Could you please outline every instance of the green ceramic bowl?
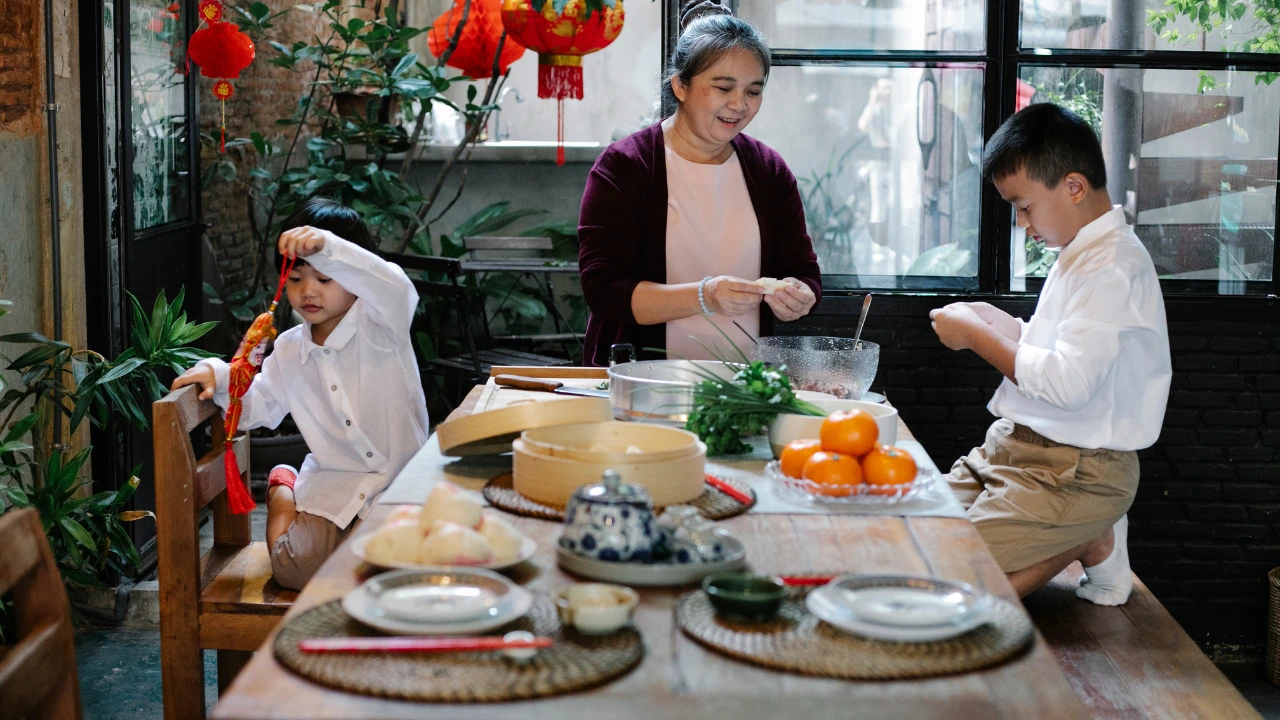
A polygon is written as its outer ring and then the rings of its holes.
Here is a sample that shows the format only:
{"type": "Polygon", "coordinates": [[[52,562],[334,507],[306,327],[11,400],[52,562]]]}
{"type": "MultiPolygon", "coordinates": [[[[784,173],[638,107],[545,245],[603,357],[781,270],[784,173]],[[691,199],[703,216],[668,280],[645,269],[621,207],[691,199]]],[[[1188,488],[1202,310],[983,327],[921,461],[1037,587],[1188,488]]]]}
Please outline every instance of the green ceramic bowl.
{"type": "Polygon", "coordinates": [[[766,620],[772,618],[777,612],[786,594],[785,586],[776,578],[752,575],[743,573],[721,573],[708,576],[703,580],[702,587],[719,613],[736,617],[757,620],[766,620]]]}

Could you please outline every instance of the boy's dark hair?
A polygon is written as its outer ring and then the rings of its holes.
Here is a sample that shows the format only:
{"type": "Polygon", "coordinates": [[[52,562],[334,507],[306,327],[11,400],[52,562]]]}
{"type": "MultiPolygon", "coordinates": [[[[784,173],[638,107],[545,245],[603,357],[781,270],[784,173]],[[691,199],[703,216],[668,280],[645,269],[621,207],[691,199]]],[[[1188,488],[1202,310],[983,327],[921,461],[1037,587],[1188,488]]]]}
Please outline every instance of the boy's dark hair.
{"type": "Polygon", "coordinates": [[[1068,173],[1077,172],[1083,175],[1095,190],[1106,189],[1106,169],[1100,142],[1090,125],[1074,112],[1050,103],[1038,103],[1021,110],[1003,123],[987,144],[983,160],[983,173],[994,180],[1006,178],[1024,169],[1028,177],[1053,190],[1068,173]]]}
{"type": "MultiPolygon", "coordinates": [[[[292,214],[285,219],[281,226],[281,232],[304,226],[309,226],[328,231],[362,248],[373,252],[377,250],[366,225],[356,211],[331,199],[320,197],[312,197],[299,205],[292,214]]],[[[275,258],[277,269],[281,269],[283,257],[276,253],[275,258]]]]}

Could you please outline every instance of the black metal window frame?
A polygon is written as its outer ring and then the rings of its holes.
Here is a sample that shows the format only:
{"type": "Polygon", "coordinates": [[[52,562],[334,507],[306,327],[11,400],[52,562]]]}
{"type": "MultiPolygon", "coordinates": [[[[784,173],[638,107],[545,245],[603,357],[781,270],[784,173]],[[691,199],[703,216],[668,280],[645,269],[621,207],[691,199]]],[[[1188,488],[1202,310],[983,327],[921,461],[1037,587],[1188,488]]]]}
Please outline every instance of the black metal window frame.
{"type": "MultiPolygon", "coordinates": [[[[1184,70],[1280,72],[1280,54],[1193,51],[1091,50],[1021,47],[1021,0],[987,0],[985,51],[916,51],[861,49],[815,49],[771,48],[774,67],[821,65],[936,68],[975,67],[983,69],[983,119],[984,141],[989,139],[1002,122],[1013,114],[1017,99],[1017,80],[1023,66],[1184,70]]],[[[977,278],[897,277],[898,288],[832,289],[824,295],[898,294],[1024,296],[1040,292],[1043,278],[1026,277],[1025,291],[1012,291],[1011,205],[1003,201],[989,182],[982,182],[979,261],[977,278]]],[[[1275,299],[1277,291],[1276,273],[1280,267],[1280,242],[1273,242],[1272,281],[1250,281],[1245,295],[1220,295],[1217,281],[1161,280],[1165,294],[1250,300],[1275,299]]],[[[661,76],[678,32],[679,0],[663,0],[663,39],[661,76]]],[[[1275,152],[1280,158],[1280,143],[1275,152]]]]}

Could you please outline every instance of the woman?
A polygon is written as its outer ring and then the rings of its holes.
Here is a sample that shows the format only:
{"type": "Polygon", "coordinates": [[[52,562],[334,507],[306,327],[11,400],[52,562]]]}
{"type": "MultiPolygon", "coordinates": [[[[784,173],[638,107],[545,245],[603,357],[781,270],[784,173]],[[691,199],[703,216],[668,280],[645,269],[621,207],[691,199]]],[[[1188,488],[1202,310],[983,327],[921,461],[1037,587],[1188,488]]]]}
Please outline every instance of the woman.
{"type": "Polygon", "coordinates": [[[806,226],[796,180],[776,151],[741,133],[758,112],[771,61],[767,45],[754,26],[725,13],[698,17],[683,31],[673,52],[663,96],[678,108],[670,118],[607,147],[591,171],[584,194],[579,230],[581,279],[590,312],[586,341],[586,363],[607,366],[612,343],[633,343],[642,358],[709,358],[714,354],[734,353],[715,324],[739,345],[751,344],[732,323],[736,321],[751,335],[771,335],[773,320],[792,321],[808,314],[821,295],[820,272],[806,226]],[[762,277],[785,279],[786,285],[770,293],[754,281],[762,277]]]}

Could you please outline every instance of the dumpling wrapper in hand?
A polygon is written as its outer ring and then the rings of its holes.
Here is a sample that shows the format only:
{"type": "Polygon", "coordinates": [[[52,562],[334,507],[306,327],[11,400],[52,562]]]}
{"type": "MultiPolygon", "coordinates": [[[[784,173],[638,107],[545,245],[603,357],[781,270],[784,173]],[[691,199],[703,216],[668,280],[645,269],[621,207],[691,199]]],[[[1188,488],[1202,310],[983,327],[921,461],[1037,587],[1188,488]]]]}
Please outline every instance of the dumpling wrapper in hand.
{"type": "Polygon", "coordinates": [[[784,280],[766,277],[762,277],[752,282],[752,284],[762,287],[765,291],[765,295],[773,295],[776,291],[786,287],[790,287],[790,283],[784,280]]]}
{"type": "Polygon", "coordinates": [[[376,530],[365,549],[366,558],[374,564],[390,565],[400,563],[414,564],[418,562],[419,549],[423,539],[422,533],[419,529],[416,519],[408,521],[391,522],[376,530]]]}
{"type": "Polygon", "coordinates": [[[450,482],[441,482],[430,491],[423,506],[419,520],[419,526],[423,534],[427,534],[437,520],[444,520],[459,524],[467,528],[476,528],[481,520],[483,506],[480,500],[450,482]]]}
{"type": "Polygon", "coordinates": [[[521,552],[523,543],[523,536],[495,511],[486,509],[483,513],[483,517],[478,531],[489,543],[494,553],[496,562],[504,562],[518,558],[521,552]]]}
{"type": "Polygon", "coordinates": [[[430,532],[421,542],[418,551],[417,562],[427,565],[462,565],[471,566],[488,564],[494,560],[494,552],[488,541],[479,533],[472,529],[450,521],[439,520],[434,523],[430,532]]]}

